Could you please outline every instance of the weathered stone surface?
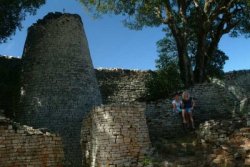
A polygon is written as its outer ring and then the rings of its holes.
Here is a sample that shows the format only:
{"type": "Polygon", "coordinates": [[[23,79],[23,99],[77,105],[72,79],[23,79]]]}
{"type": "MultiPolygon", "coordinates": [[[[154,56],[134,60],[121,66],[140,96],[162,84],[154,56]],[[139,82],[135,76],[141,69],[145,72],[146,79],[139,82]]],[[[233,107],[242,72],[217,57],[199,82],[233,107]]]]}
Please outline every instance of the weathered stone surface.
{"type": "Polygon", "coordinates": [[[242,124],[241,119],[236,119],[236,120],[208,121],[203,124],[201,124],[198,132],[198,139],[202,145],[206,145],[208,147],[213,148],[207,154],[206,165],[209,166],[221,167],[222,166],[249,166],[250,156],[250,129],[246,127],[242,129],[242,124]]]}
{"type": "Polygon", "coordinates": [[[3,167],[27,166],[38,167],[62,167],[64,160],[64,155],[62,141],[61,137],[57,135],[47,132],[43,132],[38,129],[34,129],[31,127],[26,126],[22,126],[0,115],[0,166],[3,167]]]}
{"type": "Polygon", "coordinates": [[[137,101],[141,99],[145,96],[146,90],[146,88],[145,83],[148,76],[150,76],[151,72],[149,71],[130,70],[122,69],[98,69],[96,70],[95,70],[98,81],[98,85],[99,85],[103,100],[104,104],[124,102],[130,102],[137,101]]]}
{"type": "Polygon", "coordinates": [[[21,97],[21,112],[17,114],[20,122],[39,128],[46,128],[58,134],[62,137],[65,152],[66,166],[72,166],[76,167],[81,165],[80,132],[82,119],[85,113],[89,112],[92,107],[101,103],[101,98],[96,79],[95,74],[91,60],[87,40],[83,28],[80,16],[71,14],[51,13],[44,18],[29,28],[22,59],[23,59],[21,97]]]}
{"type": "Polygon", "coordinates": [[[82,148],[84,152],[83,159],[83,164],[87,166],[96,167],[103,166],[115,166],[120,167],[124,166],[131,167],[137,167],[138,163],[143,161],[145,155],[150,147],[150,143],[148,131],[146,123],[146,119],[144,115],[145,108],[145,104],[133,104],[127,105],[111,104],[95,108],[83,121],[83,126],[81,134],[81,140],[82,148]]]}
{"type": "MultiPolygon", "coordinates": [[[[221,119],[232,118],[236,114],[239,109],[238,101],[236,97],[229,92],[224,88],[211,83],[212,84],[204,84],[196,85],[188,90],[195,101],[195,109],[193,113],[194,120],[197,127],[200,123],[212,119],[216,119],[214,120],[221,119]]],[[[154,140],[160,138],[170,138],[177,137],[182,135],[186,135],[186,134],[183,128],[181,115],[177,114],[172,111],[172,102],[171,98],[166,100],[163,100],[147,103],[147,107],[146,114],[151,139],[154,140]]]]}
{"type": "Polygon", "coordinates": [[[226,87],[240,99],[244,99],[246,97],[250,98],[250,70],[240,70],[238,71],[234,71],[226,73],[224,81],[226,83],[226,87]]]}
{"type": "MultiPolygon", "coordinates": [[[[41,21],[30,30],[32,37],[28,37],[24,53],[24,68],[22,96],[22,103],[26,112],[17,114],[18,119],[31,124],[36,127],[45,127],[61,134],[64,140],[66,154],[73,157],[66,161],[76,166],[80,163],[79,152],[79,136],[81,117],[95,104],[100,104],[100,97],[94,75],[90,58],[86,56],[82,58],[76,54],[80,52],[89,55],[88,50],[81,49],[88,42],[79,40],[82,32],[78,31],[81,26],[78,16],[64,15],[59,14],[57,15],[49,15],[46,19],[41,21]],[[67,29],[67,32],[72,32],[71,36],[59,35],[67,29]],[[72,31],[73,27],[79,27],[72,31]],[[60,41],[60,45],[54,41],[60,41]],[[66,41],[71,41],[69,45],[66,41]],[[52,28],[53,32],[49,32],[52,28]],[[73,142],[73,150],[71,145],[73,142]]],[[[231,118],[240,113],[247,113],[248,119],[247,124],[250,125],[250,102],[249,98],[250,86],[250,70],[227,73],[224,80],[214,80],[210,83],[196,85],[188,90],[196,100],[196,105],[194,116],[196,125],[210,119],[218,120],[226,118],[231,118]]],[[[146,71],[139,71],[115,69],[111,70],[106,69],[96,70],[98,82],[105,104],[116,103],[123,103],[140,100],[145,94],[145,81],[150,72],[146,71]]],[[[145,111],[151,139],[168,138],[177,137],[183,133],[180,116],[172,112],[171,99],[152,102],[147,102],[145,111]]],[[[218,142],[223,142],[226,137],[226,130],[219,130],[208,139],[211,140],[218,139],[218,142]]],[[[4,59],[2,68],[9,70],[16,62],[20,65],[17,59],[11,61],[4,59]],[[6,61],[9,66],[4,66],[6,61]]],[[[130,143],[129,138],[125,138],[121,141],[119,137],[113,142],[122,143],[130,143]]],[[[11,106],[8,100],[0,101],[0,106],[11,106]]],[[[0,92],[4,99],[6,95],[0,92]]],[[[127,130],[123,130],[122,133],[127,133],[127,130]]],[[[5,89],[5,87],[1,87],[0,91],[5,89]]],[[[219,158],[213,161],[219,162],[219,158]]],[[[4,80],[3,84],[8,85],[4,80]]],[[[111,126],[118,126],[118,123],[111,126]]],[[[232,156],[238,157],[238,154],[232,156]]],[[[119,122],[120,118],[115,121],[119,122]]],[[[250,161],[246,160],[246,164],[250,161]]]]}
{"type": "Polygon", "coordinates": [[[229,140],[229,136],[238,129],[245,126],[246,124],[246,120],[243,118],[233,118],[235,119],[225,120],[210,120],[205,122],[201,124],[200,124],[197,134],[198,132],[198,138],[202,143],[206,142],[207,143],[211,143],[217,145],[217,146],[228,141],[229,140]]]}
{"type": "MultiPolygon", "coordinates": [[[[226,74],[225,80],[215,80],[210,83],[196,85],[188,90],[193,98],[195,98],[196,104],[194,113],[193,113],[196,125],[207,120],[214,119],[230,118],[236,115],[240,112],[249,111],[249,97],[246,92],[249,92],[249,78],[250,70],[234,72],[226,74]]],[[[100,70],[96,70],[96,73],[104,102],[108,104],[110,103],[119,102],[137,101],[143,97],[146,89],[145,84],[146,78],[150,75],[150,71],[144,71],[142,72],[138,71],[115,69],[111,70],[105,69],[100,70]]],[[[181,118],[179,115],[172,112],[171,98],[166,100],[161,100],[147,103],[146,115],[151,138],[167,137],[169,138],[178,136],[184,133],[181,118]]]]}

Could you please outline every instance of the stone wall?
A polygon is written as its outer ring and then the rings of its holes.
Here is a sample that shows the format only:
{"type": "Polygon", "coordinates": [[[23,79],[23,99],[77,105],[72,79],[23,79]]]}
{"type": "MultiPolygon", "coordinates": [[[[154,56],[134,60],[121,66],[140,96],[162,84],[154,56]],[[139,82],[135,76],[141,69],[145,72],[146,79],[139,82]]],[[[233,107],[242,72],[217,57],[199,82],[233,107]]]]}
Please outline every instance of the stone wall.
{"type": "MultiPolygon", "coordinates": [[[[226,116],[230,117],[235,113],[241,110],[249,111],[249,95],[247,94],[249,91],[249,83],[250,74],[249,70],[245,70],[226,73],[225,80],[213,80],[213,82],[194,86],[194,87],[189,90],[191,92],[192,96],[196,98],[196,109],[194,115],[196,124],[211,119],[220,119],[226,116]]],[[[145,84],[146,78],[150,75],[151,71],[140,71],[116,69],[96,69],[95,72],[97,77],[104,104],[115,103],[121,103],[140,100],[145,94],[146,89],[145,84]]],[[[179,134],[183,133],[181,121],[180,117],[174,113],[172,111],[171,99],[152,102],[147,102],[146,113],[151,137],[155,138],[159,135],[171,137],[176,136],[179,134]]]]}
{"type": "Polygon", "coordinates": [[[131,104],[127,105],[111,104],[95,108],[84,120],[83,125],[81,137],[82,149],[85,152],[83,157],[84,161],[84,165],[94,167],[98,166],[121,167],[139,167],[142,162],[147,151],[150,147],[150,143],[147,125],[146,120],[144,115],[145,109],[145,104],[131,104]]]}
{"type": "Polygon", "coordinates": [[[207,166],[213,166],[217,167],[226,166],[250,166],[250,137],[249,139],[250,133],[250,128],[245,127],[245,120],[241,118],[235,118],[230,120],[213,120],[207,121],[201,124],[197,132],[198,136],[198,140],[205,149],[204,153],[207,154],[205,159],[207,166]]]}
{"type": "Polygon", "coordinates": [[[198,140],[203,143],[211,143],[216,145],[220,145],[229,140],[229,136],[236,130],[245,126],[245,120],[240,118],[233,118],[235,119],[225,120],[212,120],[206,121],[199,126],[197,134],[198,134],[198,140]]]}
{"type": "Polygon", "coordinates": [[[21,101],[20,105],[21,109],[17,117],[20,122],[38,128],[47,128],[54,132],[58,133],[62,137],[64,147],[66,166],[72,166],[76,167],[81,165],[80,133],[82,119],[85,114],[91,110],[93,106],[101,104],[101,97],[90,56],[87,40],[83,28],[80,16],[71,14],[51,13],[41,20],[29,28],[22,59],[23,61],[21,86],[21,101]]]}
{"type": "MultiPolygon", "coordinates": [[[[69,139],[65,143],[71,144],[71,139],[78,143],[79,139],[74,138],[80,130],[80,123],[85,111],[78,115],[71,107],[71,104],[78,108],[77,105],[83,107],[82,99],[92,99],[88,94],[84,94],[84,98],[81,96],[81,100],[72,98],[76,94],[81,92],[83,87],[90,86],[90,90],[98,90],[96,87],[92,89],[92,87],[86,83],[77,85],[74,85],[74,79],[79,81],[79,78],[84,78],[88,81],[91,81],[83,75],[74,75],[72,71],[79,71],[73,68],[82,66],[77,64],[78,60],[71,57],[61,56],[66,59],[61,59],[59,55],[55,57],[51,56],[49,62],[47,58],[39,59],[44,57],[40,49],[35,49],[40,54],[40,58],[30,57],[25,60],[30,64],[23,66],[33,72],[27,74],[27,82],[25,86],[30,85],[33,87],[30,91],[37,94],[32,95],[31,103],[25,107],[31,107],[30,113],[22,113],[16,117],[29,118],[35,118],[32,124],[36,127],[47,127],[52,130],[61,131],[61,134],[67,133],[69,139]],[[50,95],[50,99],[46,101],[34,97],[48,96],[47,92],[58,93],[58,96],[50,95]],[[65,64],[65,68],[59,65],[63,62],[69,62],[73,59],[73,63],[65,64]],[[32,111],[43,111],[34,117],[32,111]],[[42,73],[38,74],[37,70],[39,70],[43,68],[42,73]],[[34,87],[38,83],[45,84],[34,87]],[[68,94],[65,98],[60,96],[68,94]],[[57,79],[52,79],[55,75],[57,79]],[[45,117],[50,119],[41,119],[45,117]],[[60,105],[63,104],[64,108],[60,105]],[[58,86],[62,86],[60,89],[58,86]],[[69,85],[71,85],[69,90],[69,85]]],[[[196,125],[210,119],[220,119],[229,118],[243,111],[249,112],[249,116],[248,125],[250,125],[250,111],[249,88],[250,70],[231,72],[227,73],[224,80],[214,80],[210,83],[196,85],[188,90],[196,100],[196,105],[194,116],[196,125]]],[[[148,71],[139,71],[116,69],[111,70],[105,69],[95,71],[101,91],[104,103],[106,104],[117,103],[124,103],[141,100],[145,93],[146,88],[145,83],[147,77],[151,73],[148,71]]],[[[177,137],[181,134],[186,134],[183,130],[180,116],[172,112],[171,99],[147,102],[145,112],[149,129],[150,136],[152,140],[158,139],[162,137],[167,138],[177,137]]],[[[17,58],[14,62],[10,59],[3,59],[10,62],[8,66],[0,66],[9,70],[15,67],[16,62],[20,62],[17,58]]],[[[27,91],[22,91],[23,95],[27,96],[27,91]]],[[[80,163],[80,156],[75,162],[80,163]]],[[[8,97],[8,94],[1,97],[8,97]]],[[[4,100],[2,104],[7,103],[4,100]]],[[[59,25],[64,22],[60,21],[59,25]]],[[[74,154],[80,155],[78,152],[74,154]]],[[[85,64],[84,67],[89,66],[85,64]]],[[[3,72],[1,76],[5,75],[3,72]]],[[[89,107],[91,104],[87,104],[89,107]]]]}
{"type": "Polygon", "coordinates": [[[64,160],[64,155],[62,142],[61,138],[57,135],[46,132],[26,126],[22,126],[4,117],[0,116],[0,167],[16,167],[20,166],[43,167],[62,167],[64,160]]]}
{"type": "MultiPolygon", "coordinates": [[[[194,120],[197,127],[201,122],[212,119],[218,120],[221,119],[231,118],[236,114],[239,109],[239,102],[235,96],[224,88],[212,83],[208,84],[204,84],[196,85],[188,90],[193,98],[194,98],[195,102],[195,109],[193,113],[194,120]]],[[[172,99],[168,99],[162,100],[147,103],[146,115],[149,128],[150,136],[152,140],[156,140],[160,138],[171,138],[186,134],[183,128],[181,115],[177,114],[172,111],[172,99]]]]}
{"type": "Polygon", "coordinates": [[[202,84],[196,85],[193,87],[189,89],[189,91],[191,95],[195,100],[196,104],[196,110],[202,114],[206,115],[203,120],[207,118],[214,119],[229,118],[233,115],[239,111],[239,101],[236,96],[226,89],[225,88],[213,83],[208,83],[206,84],[202,84]]]}
{"type": "Polygon", "coordinates": [[[248,124],[250,127],[250,70],[239,70],[241,71],[237,71],[229,72],[227,73],[224,80],[225,86],[226,88],[236,96],[240,103],[239,105],[240,107],[239,109],[241,113],[249,114],[248,115],[249,119],[248,120],[248,124]]]}
{"type": "Polygon", "coordinates": [[[246,97],[250,98],[250,70],[242,70],[238,71],[234,71],[226,73],[224,81],[226,84],[225,86],[233,93],[240,99],[244,99],[246,97]]]}
{"type": "Polygon", "coordinates": [[[0,109],[4,110],[5,111],[5,115],[11,118],[15,116],[14,110],[15,112],[18,103],[20,92],[19,94],[20,81],[21,61],[20,59],[12,57],[2,56],[0,54],[0,109]]]}
{"type": "Polygon", "coordinates": [[[98,69],[96,70],[96,74],[98,81],[98,85],[99,85],[103,100],[104,105],[105,104],[114,103],[131,102],[140,100],[145,96],[146,88],[145,83],[147,79],[147,76],[149,76],[151,72],[149,71],[124,70],[122,69],[98,69]]]}

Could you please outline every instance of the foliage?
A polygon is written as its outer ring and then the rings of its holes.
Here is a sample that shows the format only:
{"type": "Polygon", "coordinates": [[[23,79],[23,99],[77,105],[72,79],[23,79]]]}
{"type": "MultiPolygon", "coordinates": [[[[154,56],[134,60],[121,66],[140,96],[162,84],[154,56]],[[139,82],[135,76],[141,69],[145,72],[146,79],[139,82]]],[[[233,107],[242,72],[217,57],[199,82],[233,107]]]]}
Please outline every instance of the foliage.
{"type": "Polygon", "coordinates": [[[21,21],[25,19],[27,13],[34,15],[36,13],[36,9],[38,8],[45,3],[45,0],[0,0],[0,43],[6,42],[7,38],[9,37],[15,32],[17,28],[20,29],[22,28],[21,23],[21,21]]]}
{"type": "Polygon", "coordinates": [[[176,50],[178,54],[179,67],[182,80],[186,87],[193,85],[194,81],[199,83],[205,81],[208,75],[207,70],[211,64],[210,61],[215,60],[215,56],[217,55],[218,45],[223,35],[230,33],[231,36],[235,37],[241,34],[249,35],[250,29],[250,11],[249,0],[231,0],[226,1],[214,0],[215,1],[207,0],[202,1],[198,0],[181,0],[175,1],[163,0],[154,0],[150,1],[138,0],[130,0],[132,1],[120,0],[116,1],[110,0],[90,0],[80,0],[90,11],[94,12],[96,16],[103,14],[108,14],[112,13],[127,16],[124,22],[127,27],[134,29],[141,29],[145,26],[153,27],[154,26],[164,26],[164,30],[169,31],[176,44],[176,50]],[[191,56],[188,48],[190,45],[194,45],[195,51],[191,56]],[[195,67],[193,68],[191,64],[191,57],[195,57],[193,59],[195,67]],[[195,44],[191,42],[195,40],[195,44]]]}
{"type": "Polygon", "coordinates": [[[214,77],[217,78],[222,78],[224,77],[224,73],[223,68],[225,64],[225,61],[229,59],[229,58],[223,51],[219,50],[217,50],[215,54],[215,56],[213,56],[209,62],[209,63],[206,69],[207,77],[214,78],[214,77]]]}
{"type": "Polygon", "coordinates": [[[143,163],[143,166],[147,166],[151,164],[152,164],[152,159],[150,157],[146,156],[145,156],[142,163],[143,163]]]}
{"type": "MultiPolygon", "coordinates": [[[[157,72],[153,73],[151,77],[146,84],[147,88],[148,100],[154,100],[168,97],[184,87],[183,83],[180,76],[180,70],[178,64],[178,53],[176,49],[176,44],[173,38],[169,34],[168,36],[157,42],[159,57],[156,61],[157,72]]],[[[207,69],[208,77],[222,78],[224,74],[223,69],[225,62],[228,58],[223,51],[217,50],[216,52],[216,56],[213,56],[211,62],[210,60],[207,69]]],[[[193,69],[195,65],[195,61],[194,57],[195,53],[195,49],[194,45],[189,45],[188,50],[189,54],[194,56],[191,57],[193,69]]],[[[189,43],[196,43],[193,41],[189,43]]]]}
{"type": "MultiPolygon", "coordinates": [[[[156,67],[159,69],[163,69],[167,66],[166,62],[168,62],[168,61],[164,59],[169,59],[166,57],[176,57],[174,58],[178,59],[178,53],[176,44],[171,34],[165,36],[168,36],[164,38],[157,43],[160,55],[158,56],[161,57],[157,60],[156,65],[156,67]]],[[[215,77],[218,78],[222,78],[224,74],[223,68],[225,64],[226,60],[228,60],[229,59],[227,55],[222,51],[218,49],[215,54],[215,55],[211,57],[211,61],[210,59],[206,69],[207,77],[211,78],[215,77]]],[[[190,39],[190,45],[188,45],[188,52],[190,56],[191,60],[192,68],[195,68],[195,63],[196,63],[195,59],[196,47],[195,47],[197,42],[195,41],[195,37],[194,39],[190,39]]],[[[176,68],[179,70],[179,67],[176,68]]]]}
{"type": "Polygon", "coordinates": [[[156,60],[156,66],[158,70],[157,69],[155,73],[152,73],[151,78],[146,82],[147,92],[147,99],[150,100],[154,100],[168,97],[175,92],[176,92],[182,88],[183,88],[183,84],[180,77],[180,73],[178,65],[177,59],[174,55],[174,49],[173,52],[167,52],[165,51],[170,49],[162,46],[172,46],[171,44],[163,45],[162,41],[158,41],[158,47],[159,59],[156,60]]]}

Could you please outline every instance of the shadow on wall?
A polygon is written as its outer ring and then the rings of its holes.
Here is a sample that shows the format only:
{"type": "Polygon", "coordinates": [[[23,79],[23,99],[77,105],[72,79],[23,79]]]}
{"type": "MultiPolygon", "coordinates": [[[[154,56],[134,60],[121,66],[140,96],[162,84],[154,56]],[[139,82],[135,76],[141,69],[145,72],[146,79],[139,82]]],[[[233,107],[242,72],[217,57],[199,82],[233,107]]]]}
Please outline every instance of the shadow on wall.
{"type": "Polygon", "coordinates": [[[20,79],[21,65],[22,63],[20,59],[11,57],[1,56],[0,54],[0,109],[4,110],[4,113],[7,117],[12,118],[15,116],[15,111],[17,107],[18,101],[19,103],[20,93],[20,79]]]}
{"type": "Polygon", "coordinates": [[[115,93],[119,92],[118,91],[118,85],[121,81],[121,75],[123,74],[117,73],[106,72],[103,70],[95,70],[96,76],[97,77],[99,82],[98,83],[99,88],[103,99],[104,99],[103,102],[104,104],[108,103],[109,98],[113,96],[115,96],[115,93]]]}
{"type": "Polygon", "coordinates": [[[121,69],[98,69],[96,71],[95,70],[97,78],[99,87],[102,95],[103,101],[104,104],[117,103],[124,103],[136,101],[142,101],[142,98],[145,97],[146,89],[145,82],[147,78],[150,74],[150,71],[127,70],[121,69]]]}

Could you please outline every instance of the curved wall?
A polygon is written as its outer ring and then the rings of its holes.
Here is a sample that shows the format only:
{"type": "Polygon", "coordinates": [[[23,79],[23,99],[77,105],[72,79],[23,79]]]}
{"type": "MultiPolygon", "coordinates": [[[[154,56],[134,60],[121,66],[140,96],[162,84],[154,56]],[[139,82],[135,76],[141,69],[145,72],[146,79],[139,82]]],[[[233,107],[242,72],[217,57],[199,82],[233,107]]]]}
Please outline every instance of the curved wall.
{"type": "Polygon", "coordinates": [[[66,163],[65,166],[80,166],[81,162],[80,135],[80,131],[82,119],[86,112],[90,111],[92,107],[101,104],[101,97],[90,56],[88,45],[82,22],[80,16],[71,14],[51,13],[41,20],[29,28],[23,55],[23,65],[21,81],[21,111],[19,114],[20,122],[30,125],[36,128],[47,128],[56,133],[60,134],[63,140],[66,163]]]}

